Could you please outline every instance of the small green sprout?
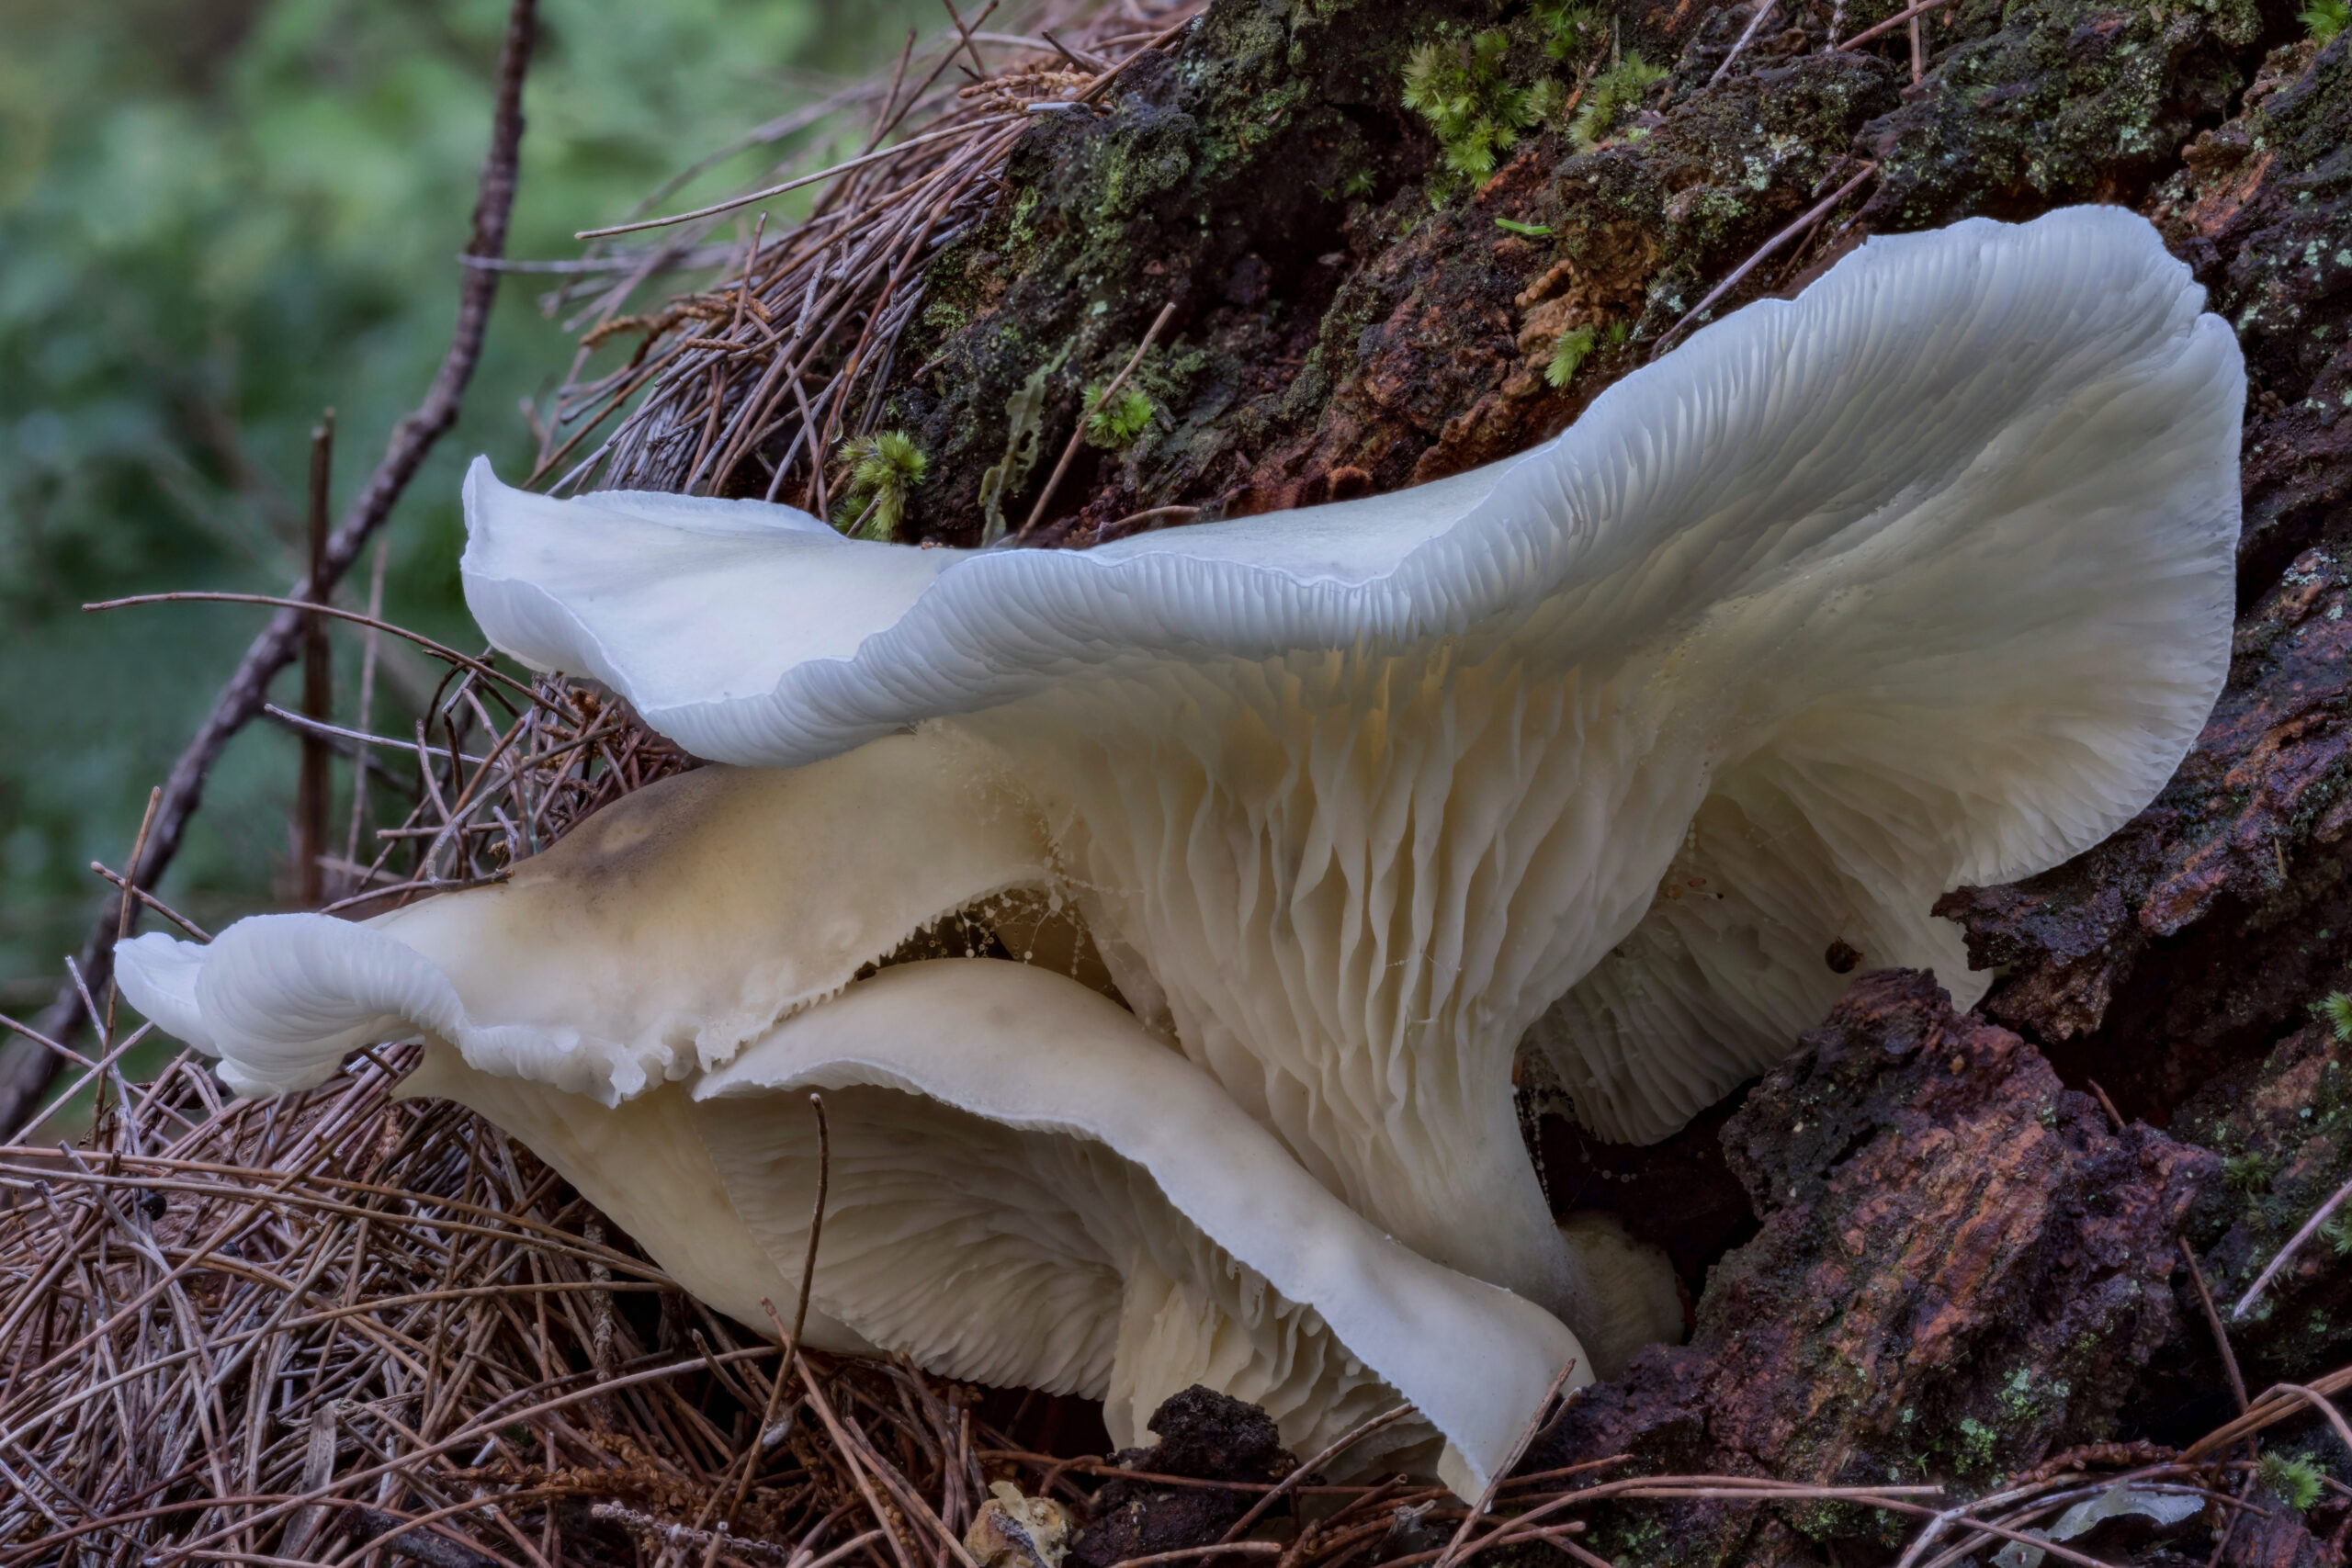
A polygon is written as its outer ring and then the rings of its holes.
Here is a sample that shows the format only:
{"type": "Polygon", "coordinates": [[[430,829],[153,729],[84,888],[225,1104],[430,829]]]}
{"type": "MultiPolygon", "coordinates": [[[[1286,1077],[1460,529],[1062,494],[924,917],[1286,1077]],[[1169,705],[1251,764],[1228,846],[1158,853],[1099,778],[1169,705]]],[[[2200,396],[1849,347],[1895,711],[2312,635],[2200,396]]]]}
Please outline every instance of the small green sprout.
{"type": "Polygon", "coordinates": [[[2338,1043],[2352,1043],[2352,997],[2339,990],[2325,997],[2314,1010],[2323,1021],[2328,1024],[2338,1043]]]}
{"type": "Polygon", "coordinates": [[[1598,18],[1582,0],[1539,0],[1534,8],[1534,17],[1545,34],[1545,53],[1555,60],[1566,60],[1598,38],[1600,29],[1598,18]]]}
{"type": "Polygon", "coordinates": [[[2321,1469],[2305,1455],[2288,1456],[2274,1450],[2263,1452],[2256,1471],[2261,1483],[2299,1513],[2307,1511],[2318,1501],[2324,1487],[2321,1469]]]}
{"type": "Polygon", "coordinates": [[[2332,40],[2352,25],[2352,0],[2312,0],[2312,4],[2299,14],[2298,19],[2303,26],[2310,39],[2324,44],[2332,40]]]}
{"type": "Polygon", "coordinates": [[[2323,1225],[2321,1233],[2337,1257],[2352,1255],[2352,1209],[2341,1209],[2323,1225]]]}
{"type": "Polygon", "coordinates": [[[1340,194],[1346,197],[1360,198],[1369,197],[1375,188],[1376,182],[1374,175],[1370,169],[1358,169],[1349,175],[1340,186],[1340,194]]]}
{"type": "Polygon", "coordinates": [[[1403,105],[1427,120],[1440,143],[1442,169],[1429,183],[1432,202],[1443,202],[1464,179],[1483,180],[1495,171],[1499,154],[1542,118],[1530,110],[1528,92],[1510,84],[1500,72],[1510,39],[1501,29],[1487,29],[1453,44],[1429,40],[1413,49],[1403,73],[1403,105]]]}
{"type": "Polygon", "coordinates": [[[1577,148],[1588,151],[1606,138],[1627,112],[1637,107],[1650,87],[1668,74],[1665,69],[1648,64],[1638,52],[1627,51],[1620,62],[1591,79],[1586,85],[1584,96],[1568,130],[1577,148]]]}
{"type": "Polygon", "coordinates": [[[1548,237],[1554,231],[1547,225],[1534,224],[1504,218],[1498,218],[1493,220],[1497,228],[1512,234],[1530,237],[1548,237]]]}
{"type": "Polygon", "coordinates": [[[1152,423],[1158,410],[1148,395],[1132,384],[1124,387],[1106,400],[1102,400],[1102,383],[1088,386],[1083,398],[1091,411],[1086,423],[1086,437],[1091,446],[1119,452],[1131,446],[1152,423]]]}
{"type": "Polygon", "coordinates": [[[1612,350],[1623,347],[1629,338],[1631,330],[1628,322],[1622,320],[1610,323],[1605,334],[1605,344],[1612,350]]]}
{"type": "Polygon", "coordinates": [[[854,538],[886,542],[893,538],[906,516],[910,491],[926,479],[930,459],[911,437],[900,430],[845,439],[835,451],[838,458],[851,464],[849,491],[845,499],[854,511],[835,526],[854,538]]]}
{"type": "Polygon", "coordinates": [[[2224,1159],[2222,1172],[2224,1186],[2231,1190],[2245,1194],[2254,1194],[2267,1190],[2274,1174],[2274,1161],[2265,1154],[2251,1151],[2224,1159]]]}
{"type": "Polygon", "coordinates": [[[1545,379],[1553,389],[1561,389],[1568,386],[1595,346],[1597,333],[1589,324],[1578,326],[1561,334],[1555,344],[1552,356],[1545,369],[1545,379]]]}

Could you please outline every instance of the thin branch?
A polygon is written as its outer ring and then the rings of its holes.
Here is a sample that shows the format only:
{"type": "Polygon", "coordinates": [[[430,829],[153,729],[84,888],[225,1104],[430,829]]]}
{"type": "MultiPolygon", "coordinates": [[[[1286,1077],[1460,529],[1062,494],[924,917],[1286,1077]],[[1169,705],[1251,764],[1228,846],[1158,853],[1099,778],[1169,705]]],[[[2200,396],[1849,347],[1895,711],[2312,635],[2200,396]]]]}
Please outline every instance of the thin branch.
{"type": "Polygon", "coordinates": [[[1835,46],[1838,51],[1849,51],[1863,43],[1878,38],[1949,2],[1949,0],[1917,0],[1914,5],[1835,46]]]}
{"type": "Polygon", "coordinates": [[[891,158],[910,148],[953,139],[968,138],[989,126],[1008,123],[1009,116],[963,123],[944,130],[927,133],[835,164],[824,169],[687,212],[576,232],[575,238],[582,241],[678,224],[721,214],[831,178],[874,163],[891,158]]]}
{"type": "MultiPolygon", "coordinates": [[[[299,598],[264,594],[193,591],[180,591],[141,595],[84,604],[85,614],[171,603],[232,603],[295,607],[308,614],[342,619],[400,637],[419,646],[439,658],[508,686],[532,703],[541,700],[529,685],[502,672],[485,661],[462,654],[424,635],[367,615],[299,598]]],[[[312,716],[288,716],[305,719],[305,728],[317,732],[330,728],[312,716]]]]}
{"type": "MultiPolygon", "coordinates": [[[[480,355],[501,274],[487,268],[468,268],[463,275],[451,343],[423,401],[395,427],[383,458],[355,498],[322,552],[327,582],[298,584],[290,598],[322,601],[388,516],[438,439],[453,425],[480,355]]],[[[170,773],[145,853],[124,874],[134,885],[155,886],[176,854],[188,822],[198,807],[211,769],[229,741],[259,713],[271,681],[299,652],[303,610],[282,608],[253,643],[170,773]]],[[[521,100],[535,31],[536,0],[513,0],[498,65],[492,129],[465,253],[476,256],[503,256],[516,184],[517,154],[524,127],[521,100]]],[[[0,1054],[0,1132],[20,1126],[55,1075],[54,1056],[13,1051],[0,1054]]],[[[118,893],[96,921],[79,956],[85,976],[110,980],[121,897],[118,893]]],[[[42,1019],[42,1031],[52,1039],[72,1035],[86,1021],[78,994],[71,985],[62,989],[42,1019]]]]}
{"type": "Polygon", "coordinates": [[[1179,301],[1171,299],[1161,310],[1137,348],[1120,371],[1080,412],[1069,440],[1020,532],[1024,536],[1036,527],[1079,449],[1090,422],[1125,384],[1174,313],[1179,301]]]}
{"type": "Polygon", "coordinates": [[[2233,1348],[2195,1254],[2184,1237],[2177,1242],[2188,1269],[2204,1315],[2215,1340],[2238,1411],[2243,1415],[2249,1406],[2247,1390],[2233,1348]]]}
{"type": "Polygon", "coordinates": [[[1710,79],[1710,86],[1722,82],[1740,56],[1747,49],[1763,22],[1777,7],[1778,0],[1758,0],[1754,12],[1734,46],[1710,79]]]}
{"type": "Polygon", "coordinates": [[[1789,242],[1819,222],[1879,170],[1876,163],[1866,163],[1860,172],[1777,234],[1773,235],[1662,335],[1652,352],[1652,360],[1664,353],[1670,343],[1691,321],[1729,293],[1751,271],[1789,242]]]}
{"type": "Polygon", "coordinates": [[[124,878],[101,862],[94,861],[89,863],[91,871],[111,884],[119,890],[128,888],[140,903],[201,942],[208,942],[211,940],[209,933],[143,888],[130,887],[124,878]]]}
{"type": "Polygon", "coordinates": [[[2270,1282],[2301,1247],[2352,1193],[2352,1181],[2348,1181],[2335,1191],[2307,1220],[2261,1272],[2233,1307],[2231,1315],[2233,1322],[2244,1319],[2270,1282]]]}

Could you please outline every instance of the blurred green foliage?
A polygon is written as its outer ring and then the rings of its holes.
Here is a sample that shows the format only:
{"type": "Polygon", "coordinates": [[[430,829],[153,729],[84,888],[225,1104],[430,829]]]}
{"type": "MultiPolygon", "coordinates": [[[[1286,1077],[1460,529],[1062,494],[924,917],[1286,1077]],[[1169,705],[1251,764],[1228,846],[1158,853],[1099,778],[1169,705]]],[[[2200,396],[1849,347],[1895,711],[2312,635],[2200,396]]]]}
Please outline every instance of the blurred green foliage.
{"type": "MultiPolygon", "coordinates": [[[[0,0],[0,1008],[31,1007],[47,996],[102,892],[87,863],[123,860],[142,807],[266,611],[181,604],[83,616],[83,600],[176,587],[283,592],[298,574],[306,434],[324,405],[339,410],[335,505],[356,490],[445,351],[487,124],[504,0],[0,0]]],[[[825,90],[825,78],[887,63],[908,25],[936,26],[930,0],[542,0],[510,255],[569,257],[573,229],[616,218],[675,168],[825,90]]],[[[510,479],[526,470],[532,444],[520,400],[545,393],[569,360],[569,341],[537,308],[547,277],[509,278],[465,411],[393,517],[386,604],[393,618],[453,641],[474,642],[457,589],[458,479],[470,456],[486,451],[510,479]]],[[[266,904],[285,871],[295,745],[282,730],[255,725],[229,751],[163,894],[208,922],[266,904]]],[[[729,159],[670,200],[709,199],[760,174],[778,153],[769,149],[729,159]]],[[[376,728],[401,734],[425,664],[389,668],[376,728]]],[[[346,627],[336,630],[339,709],[348,716],[359,659],[346,627]]],[[[365,604],[364,564],[341,597],[365,604]]]]}

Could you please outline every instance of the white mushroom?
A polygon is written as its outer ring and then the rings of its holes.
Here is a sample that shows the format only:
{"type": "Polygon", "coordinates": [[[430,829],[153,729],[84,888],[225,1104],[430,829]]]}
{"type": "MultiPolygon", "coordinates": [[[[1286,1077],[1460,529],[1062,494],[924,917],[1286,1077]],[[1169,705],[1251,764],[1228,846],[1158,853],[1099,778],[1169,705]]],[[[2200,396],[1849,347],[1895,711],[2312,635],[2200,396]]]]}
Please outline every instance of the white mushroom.
{"type": "MultiPolygon", "coordinates": [[[[1484,1488],[1563,1368],[1572,1388],[1592,1381],[1575,1337],[1548,1313],[1498,1287],[1441,1268],[1384,1235],[1330,1195],[1212,1081],[1101,995],[1051,970],[999,959],[937,959],[893,965],[786,1021],[693,1087],[667,1083],[615,1107],[549,1084],[483,1071],[437,1035],[402,1092],[459,1100],[517,1136],[626,1229],[684,1288],[756,1329],[767,1326],[765,1303],[794,1300],[820,1162],[813,1124],[786,1091],[827,1091],[831,1190],[810,1292],[809,1344],[843,1352],[902,1351],[941,1375],[1102,1398],[1114,1440],[1131,1447],[1159,1402],[1196,1382],[1266,1407],[1292,1449],[1310,1452],[1406,1398],[1422,1419],[1391,1426],[1347,1458],[1432,1469],[1466,1496],[1484,1488]]],[[[388,1030],[376,978],[406,967],[413,995],[429,987],[429,963],[384,937],[322,916],[286,916],[237,947],[192,950],[153,933],[125,950],[125,990],[151,1001],[159,951],[171,944],[216,987],[288,999],[325,1031],[315,1048],[331,1064],[343,1039],[388,1030]],[[252,983],[266,962],[279,983],[252,983]]],[[[210,1040],[236,1063],[242,1043],[205,1018],[210,1040]]]]}
{"type": "Polygon", "coordinates": [[[683,1287],[756,1329],[797,1294],[820,1156],[801,1092],[821,1088],[831,1110],[831,1197],[811,1286],[810,1343],[827,1349],[905,1351],[941,1374],[1103,1397],[1112,1431],[1127,1443],[1162,1399],[1196,1382],[1263,1404],[1303,1452],[1407,1398],[1421,1412],[1351,1457],[1417,1461],[1474,1494],[1498,1467],[1557,1371],[1591,1380],[1574,1337],[1543,1308],[1414,1255],[1344,1207],[1203,1072],[1080,976],[1101,976],[1078,941],[1052,942],[1052,868],[1032,819],[1012,806],[967,741],[890,736],[839,758],[788,772],[707,768],[639,791],[594,818],[501,886],[440,897],[360,926],[315,914],[255,917],[203,948],[150,933],[119,952],[125,995],[166,1029],[221,1057],[223,1078],[249,1093],[315,1084],[355,1045],[423,1034],[427,1053],[403,1091],[458,1100],[520,1138],[635,1237],[683,1287]],[[944,930],[1035,959],[903,958],[944,930]]]}
{"type": "Polygon", "coordinates": [[[1415,1448],[1433,1428],[1450,1446],[1437,1472],[1467,1496],[1492,1478],[1563,1366],[1573,1388],[1592,1381],[1574,1336],[1540,1307],[1408,1251],[1334,1199],[1202,1071],[1164,1047],[1116,1004],[1048,970],[1001,961],[943,959],[888,967],[827,1005],[798,1015],[696,1086],[697,1126],[744,1222],[774,1258],[797,1257],[805,1244],[818,1153],[806,1119],[777,1107],[778,1092],[811,1087],[827,1090],[835,1198],[823,1223],[821,1304],[869,1337],[953,1376],[1102,1397],[1114,1443],[1133,1447],[1161,1401],[1197,1382],[1264,1407],[1294,1451],[1311,1453],[1406,1397],[1428,1424],[1390,1428],[1347,1456],[1352,1467],[1415,1448]]]}
{"type": "Polygon", "coordinates": [[[2229,650],[2242,371],[2233,335],[2143,221],[2120,209],[2073,209],[2017,228],[1984,221],[1868,243],[1793,301],[1750,306],[1607,391],[1560,437],[1521,457],[1392,496],[1138,536],[1086,552],[961,551],[850,543],[789,509],[618,493],[560,502],[504,488],[479,463],[469,479],[468,599],[492,641],[532,665],[597,676],[695,753],[747,764],[799,765],[923,722],[989,743],[1045,815],[1120,991],[1345,1201],[1428,1256],[1595,1323],[1521,1146],[1511,1103],[1511,1057],[1531,1025],[1585,1121],[1611,1137],[1657,1137],[1783,1049],[1842,984],[1822,954],[1842,939],[1871,964],[1932,964],[1964,1003],[1980,988],[1930,903],[1953,882],[2016,878],[2081,852],[2148,802],[2191,742],[2220,688],[2229,650]]]}
{"type": "Polygon", "coordinates": [[[220,1076],[241,1093],[277,1092],[322,1082],[346,1050],[403,1032],[402,1021],[455,1043],[475,1067],[593,1096],[609,1105],[723,1062],[781,1019],[842,990],[860,971],[944,916],[1015,888],[1048,886],[1057,873],[1034,812],[998,784],[988,754],[947,733],[897,738],[797,771],[701,769],[643,788],[589,818],[546,853],[519,863],[503,885],[422,901],[368,921],[345,940],[342,922],[269,915],[237,922],[209,949],[144,944],[124,973],[160,1027],[224,1058],[220,1076]],[[377,1012],[354,1016],[329,1038],[308,999],[323,984],[340,1010],[345,998],[373,999],[377,1012]]]}

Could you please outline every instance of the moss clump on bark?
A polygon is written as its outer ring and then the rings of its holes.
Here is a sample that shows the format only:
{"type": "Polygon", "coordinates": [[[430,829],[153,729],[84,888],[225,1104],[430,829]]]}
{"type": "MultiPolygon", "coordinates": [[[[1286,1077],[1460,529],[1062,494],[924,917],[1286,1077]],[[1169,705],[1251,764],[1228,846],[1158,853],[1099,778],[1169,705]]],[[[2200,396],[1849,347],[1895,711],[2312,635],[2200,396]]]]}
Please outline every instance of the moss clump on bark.
{"type": "MultiPolygon", "coordinates": [[[[1132,67],[1103,114],[1043,115],[1013,155],[998,210],[931,265],[931,300],[901,355],[888,413],[938,459],[916,517],[926,535],[967,543],[982,526],[981,484],[1028,404],[1051,451],[1162,303],[1178,301],[1151,428],[1083,454],[1035,543],[1092,543],[1132,514],[1182,504],[1228,516],[1397,487],[1504,456],[1555,431],[1653,345],[1721,276],[1870,156],[1877,182],[1718,308],[1797,284],[1865,233],[1939,224],[1975,212],[2018,218],[2068,200],[2138,200],[2194,134],[2220,124],[2264,34],[2256,0],[2120,9],[2093,0],[1962,0],[1930,28],[1930,69],[1914,88],[1900,43],[1835,51],[1830,36],[1893,13],[1892,0],[1790,3],[1715,82],[1751,8],[1614,0],[1587,7],[1459,0],[1220,0],[1175,52],[1132,67]],[[1461,141],[1412,106],[1414,60],[1462,64],[1461,115],[1494,122],[1467,171],[1461,141]],[[1627,95],[1611,87],[1643,55],[1676,62],[1663,85],[1627,95]],[[1521,111],[1547,81],[1563,85],[1558,111],[1542,127],[1521,111]],[[1606,99],[1607,140],[1583,148],[1571,130],[1606,99]],[[1588,332],[1597,343],[1566,378],[1546,373],[1588,332]]],[[[1001,514],[1025,517],[1042,472],[994,496],[1001,514]]]]}

